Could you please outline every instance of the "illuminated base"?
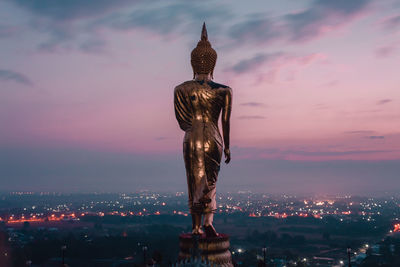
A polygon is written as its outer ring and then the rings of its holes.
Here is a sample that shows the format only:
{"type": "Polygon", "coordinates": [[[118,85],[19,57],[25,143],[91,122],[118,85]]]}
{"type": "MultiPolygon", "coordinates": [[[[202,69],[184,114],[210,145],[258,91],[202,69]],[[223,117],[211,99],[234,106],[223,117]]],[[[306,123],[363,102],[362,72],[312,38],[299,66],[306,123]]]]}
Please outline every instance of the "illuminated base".
{"type": "Polygon", "coordinates": [[[225,234],[221,234],[217,237],[211,238],[207,238],[204,234],[196,238],[192,234],[186,233],[188,234],[181,234],[179,237],[180,242],[179,243],[180,249],[178,261],[183,261],[188,260],[194,257],[200,257],[204,261],[228,267],[233,267],[231,255],[229,248],[230,247],[229,236],[225,234]]]}

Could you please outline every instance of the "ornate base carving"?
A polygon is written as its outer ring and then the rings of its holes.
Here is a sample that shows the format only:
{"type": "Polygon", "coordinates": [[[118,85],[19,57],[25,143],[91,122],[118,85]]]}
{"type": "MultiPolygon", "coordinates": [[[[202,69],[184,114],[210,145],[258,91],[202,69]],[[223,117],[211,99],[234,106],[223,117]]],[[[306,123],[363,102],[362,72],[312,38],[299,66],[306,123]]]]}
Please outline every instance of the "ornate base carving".
{"type": "Polygon", "coordinates": [[[178,260],[183,261],[193,258],[200,258],[201,260],[210,262],[219,266],[233,267],[231,255],[229,248],[230,247],[229,236],[225,234],[220,234],[216,237],[209,237],[207,238],[205,234],[201,235],[193,235],[188,233],[186,234],[181,234],[179,237],[180,244],[179,242],[180,250],[178,260]]]}

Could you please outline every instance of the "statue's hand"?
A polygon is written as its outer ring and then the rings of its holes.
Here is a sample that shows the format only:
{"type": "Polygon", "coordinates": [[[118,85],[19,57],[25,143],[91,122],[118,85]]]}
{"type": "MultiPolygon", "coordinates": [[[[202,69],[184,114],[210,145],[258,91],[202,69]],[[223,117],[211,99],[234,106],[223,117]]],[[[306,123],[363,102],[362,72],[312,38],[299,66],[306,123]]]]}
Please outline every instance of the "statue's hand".
{"type": "Polygon", "coordinates": [[[225,158],[226,158],[225,163],[227,164],[229,163],[231,159],[231,155],[230,150],[229,148],[225,148],[224,150],[225,158]]]}

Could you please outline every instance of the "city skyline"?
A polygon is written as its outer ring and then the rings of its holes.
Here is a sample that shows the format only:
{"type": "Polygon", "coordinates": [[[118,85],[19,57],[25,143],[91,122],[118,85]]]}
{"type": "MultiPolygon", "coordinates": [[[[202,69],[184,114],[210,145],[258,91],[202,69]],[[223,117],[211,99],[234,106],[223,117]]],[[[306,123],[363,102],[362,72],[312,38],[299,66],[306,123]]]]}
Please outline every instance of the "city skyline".
{"type": "MultiPolygon", "coordinates": [[[[178,250],[177,236],[190,228],[190,215],[187,210],[187,196],[182,192],[170,193],[140,192],[124,194],[71,194],[14,192],[0,194],[0,225],[4,230],[2,234],[8,237],[1,248],[0,263],[20,260],[24,263],[29,260],[34,264],[45,264],[60,261],[59,248],[66,253],[66,262],[79,266],[87,266],[89,261],[115,263],[127,262],[139,264],[148,256],[162,266],[177,260],[178,250]],[[149,253],[142,254],[144,246],[149,253]]],[[[391,266],[397,266],[400,231],[399,214],[399,197],[389,196],[380,198],[343,196],[326,196],[314,197],[281,195],[277,196],[242,192],[238,193],[219,194],[216,223],[222,231],[231,233],[230,250],[234,260],[244,266],[254,266],[263,257],[264,261],[285,263],[289,266],[314,266],[324,263],[328,266],[345,266],[346,259],[352,262],[352,266],[378,266],[367,262],[386,262],[391,266]]]]}
{"type": "Polygon", "coordinates": [[[221,191],[250,190],[269,193],[288,192],[313,193],[364,193],[395,192],[400,190],[400,96],[398,75],[400,38],[399,1],[338,0],[334,1],[283,1],[267,4],[257,0],[254,4],[209,1],[194,3],[175,1],[71,1],[65,2],[8,0],[0,3],[0,132],[0,189],[6,190],[79,192],[96,191],[126,192],[142,189],[186,190],[186,181],[181,155],[183,134],[179,129],[173,113],[173,88],[181,82],[191,79],[190,52],[199,40],[202,22],[206,21],[210,40],[219,55],[214,75],[216,82],[228,84],[234,91],[231,138],[232,161],[230,168],[223,167],[218,183],[221,191]]]}

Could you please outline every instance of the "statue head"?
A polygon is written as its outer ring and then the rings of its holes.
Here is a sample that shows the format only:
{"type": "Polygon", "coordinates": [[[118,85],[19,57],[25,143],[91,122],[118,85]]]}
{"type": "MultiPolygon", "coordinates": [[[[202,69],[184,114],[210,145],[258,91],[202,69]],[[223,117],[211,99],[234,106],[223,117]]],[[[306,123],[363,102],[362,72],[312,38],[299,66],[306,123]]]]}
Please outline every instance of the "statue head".
{"type": "Polygon", "coordinates": [[[211,46],[210,42],[208,41],[208,37],[205,22],[202,29],[201,39],[191,53],[191,63],[193,70],[194,77],[197,74],[210,74],[213,79],[213,72],[216,62],[217,58],[217,54],[215,50],[211,46]]]}

